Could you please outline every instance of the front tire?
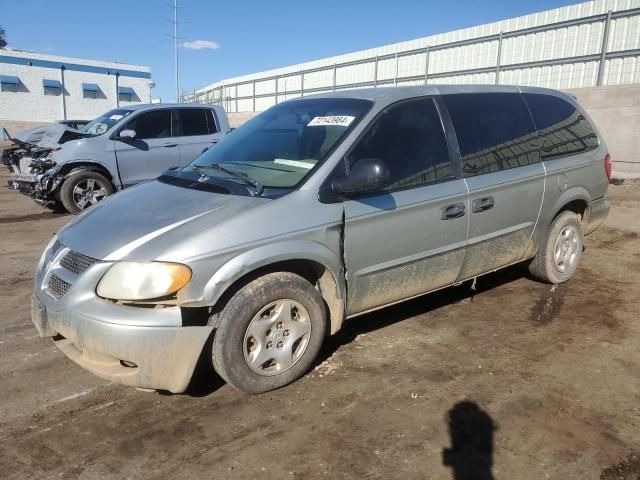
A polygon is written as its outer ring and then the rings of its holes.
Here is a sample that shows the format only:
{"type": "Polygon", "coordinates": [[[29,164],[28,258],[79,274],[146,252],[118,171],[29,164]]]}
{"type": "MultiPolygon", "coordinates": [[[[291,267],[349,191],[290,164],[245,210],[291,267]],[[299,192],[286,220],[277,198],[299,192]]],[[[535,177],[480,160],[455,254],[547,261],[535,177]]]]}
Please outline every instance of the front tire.
{"type": "Polygon", "coordinates": [[[212,356],[214,368],[226,381],[237,389],[249,394],[256,394],[280,388],[300,378],[312,365],[320,349],[325,335],[326,323],[326,311],[322,297],[310,283],[298,275],[287,272],[275,272],[257,278],[238,291],[227,303],[216,319],[217,327],[213,341],[212,356]]]}
{"type": "Polygon", "coordinates": [[[571,211],[564,211],[553,220],[541,247],[529,265],[529,271],[535,278],[544,282],[555,284],[566,282],[575,273],[582,254],[584,238],[583,227],[579,216],[571,211]]]}
{"type": "Polygon", "coordinates": [[[65,179],[60,189],[60,200],[65,209],[70,213],[76,214],[96,204],[114,192],[113,186],[107,178],[101,174],[97,172],[89,170],[80,170],[65,179]]]}

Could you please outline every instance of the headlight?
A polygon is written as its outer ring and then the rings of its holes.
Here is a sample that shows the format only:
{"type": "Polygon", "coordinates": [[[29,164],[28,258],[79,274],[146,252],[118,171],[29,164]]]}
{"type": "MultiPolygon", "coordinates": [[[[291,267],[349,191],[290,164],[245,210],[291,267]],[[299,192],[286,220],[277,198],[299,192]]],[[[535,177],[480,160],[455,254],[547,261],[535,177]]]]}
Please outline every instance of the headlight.
{"type": "Polygon", "coordinates": [[[182,288],[191,280],[191,270],[186,266],[180,264],[155,262],[146,263],[125,261],[116,263],[109,269],[99,282],[96,293],[101,297],[116,300],[148,300],[168,296],[182,288]]]}

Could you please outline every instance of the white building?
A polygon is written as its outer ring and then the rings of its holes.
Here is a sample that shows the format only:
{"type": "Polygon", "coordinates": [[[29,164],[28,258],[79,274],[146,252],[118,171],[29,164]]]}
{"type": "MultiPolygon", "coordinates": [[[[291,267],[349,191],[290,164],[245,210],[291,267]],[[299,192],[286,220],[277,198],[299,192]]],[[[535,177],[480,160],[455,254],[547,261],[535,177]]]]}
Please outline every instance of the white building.
{"type": "Polygon", "coordinates": [[[228,112],[245,112],[262,111],[276,103],[307,94],[335,90],[376,86],[463,83],[494,83],[528,85],[562,89],[640,83],[640,0],[596,0],[519,17],[351,53],[222,80],[184,94],[185,101],[222,104],[228,112]]]}
{"type": "Polygon", "coordinates": [[[5,127],[11,132],[33,125],[68,119],[88,120],[94,118],[108,110],[120,106],[137,103],[150,103],[151,75],[150,67],[41,54],[16,50],[0,50],[0,128],[5,127]]]}

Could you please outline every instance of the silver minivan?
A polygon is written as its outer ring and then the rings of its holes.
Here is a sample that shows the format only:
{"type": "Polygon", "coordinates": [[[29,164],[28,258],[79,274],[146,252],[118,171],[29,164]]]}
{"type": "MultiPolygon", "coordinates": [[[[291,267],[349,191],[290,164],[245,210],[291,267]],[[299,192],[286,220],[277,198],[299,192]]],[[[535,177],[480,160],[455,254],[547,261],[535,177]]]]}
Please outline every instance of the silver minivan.
{"type": "Polygon", "coordinates": [[[590,119],[572,97],[554,90],[509,86],[427,86],[352,90],[305,97],[278,104],[247,122],[189,165],[122,192],[93,207],[63,227],[46,248],[36,270],[32,314],[36,327],[76,363],[104,378],[127,385],[180,392],[186,390],[201,354],[211,341],[211,363],[228,383],[249,394],[279,388],[299,378],[312,366],[326,336],[340,331],[343,320],[522,262],[536,279],[553,283],[566,282],[575,272],[583,251],[583,237],[602,224],[610,208],[605,197],[612,162],[590,119]]]}

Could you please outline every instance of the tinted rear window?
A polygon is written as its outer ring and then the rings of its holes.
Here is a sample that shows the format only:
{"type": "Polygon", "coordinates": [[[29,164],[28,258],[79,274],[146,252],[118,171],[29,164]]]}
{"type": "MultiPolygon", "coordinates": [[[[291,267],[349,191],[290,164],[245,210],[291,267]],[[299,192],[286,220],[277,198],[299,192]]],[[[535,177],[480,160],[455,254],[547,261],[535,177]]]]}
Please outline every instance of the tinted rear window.
{"type": "Polygon", "coordinates": [[[467,177],[529,165],[539,162],[540,156],[535,142],[537,134],[526,105],[520,94],[502,93],[479,93],[477,94],[460,94],[446,95],[442,97],[449,112],[457,137],[462,158],[463,175],[467,177]]]}
{"type": "Polygon", "coordinates": [[[567,101],[561,98],[549,95],[537,94],[523,94],[525,99],[531,111],[534,121],[542,139],[541,153],[543,159],[547,159],[579,153],[594,149],[598,146],[598,138],[592,126],[583,114],[567,101]]]}
{"type": "MultiPolygon", "coordinates": [[[[203,109],[192,109],[180,109],[179,111],[182,127],[182,135],[187,136],[206,135],[210,133],[209,120],[207,117],[207,110],[203,109]]],[[[215,133],[215,126],[214,131],[215,133]]]]}

